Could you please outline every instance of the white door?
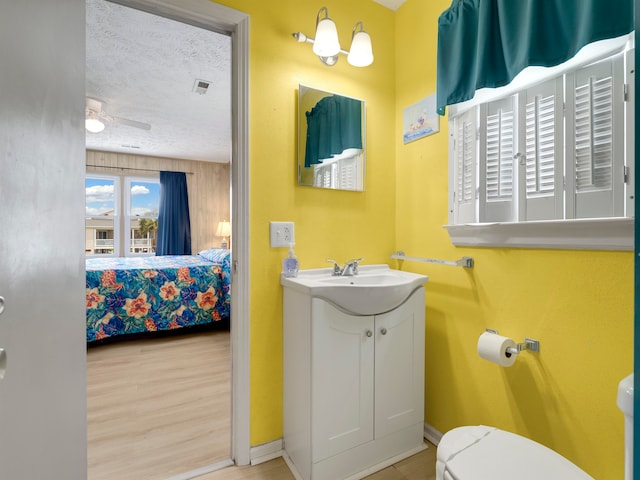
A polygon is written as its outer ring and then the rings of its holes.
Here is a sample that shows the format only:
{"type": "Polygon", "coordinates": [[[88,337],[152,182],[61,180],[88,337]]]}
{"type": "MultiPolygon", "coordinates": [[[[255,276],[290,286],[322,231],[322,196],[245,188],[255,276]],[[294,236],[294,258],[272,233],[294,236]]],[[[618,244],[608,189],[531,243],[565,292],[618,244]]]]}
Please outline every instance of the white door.
{"type": "Polygon", "coordinates": [[[359,317],[345,314],[325,301],[313,298],[312,303],[312,343],[311,388],[312,416],[311,424],[312,436],[312,461],[316,462],[366,442],[373,440],[373,368],[374,340],[373,327],[374,321],[372,316],[359,317]]]}
{"type": "Polygon", "coordinates": [[[6,352],[6,363],[2,362],[0,386],[0,478],[15,480],[49,479],[86,480],[86,424],[83,199],[84,157],[84,67],[85,9],[83,0],[52,2],[48,0],[2,2],[0,17],[0,192],[0,296],[5,298],[4,311],[0,316],[0,347],[6,352]]]}
{"type": "Polygon", "coordinates": [[[404,305],[386,314],[376,316],[375,329],[376,346],[375,361],[375,433],[376,439],[424,421],[424,378],[425,290],[422,286],[404,305]]]}

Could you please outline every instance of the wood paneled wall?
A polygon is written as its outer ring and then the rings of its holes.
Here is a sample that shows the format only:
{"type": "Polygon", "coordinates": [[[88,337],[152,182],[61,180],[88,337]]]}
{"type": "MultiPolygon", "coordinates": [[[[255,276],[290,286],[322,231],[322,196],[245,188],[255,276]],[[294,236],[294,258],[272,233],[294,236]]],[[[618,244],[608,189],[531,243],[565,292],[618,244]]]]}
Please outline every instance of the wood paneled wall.
{"type": "Polygon", "coordinates": [[[159,178],[159,170],[186,172],[192,234],[192,254],[207,248],[219,247],[223,239],[215,235],[218,222],[222,220],[230,220],[230,164],[165,158],[98,151],[87,151],[86,159],[87,173],[94,173],[114,175],[159,178]]]}

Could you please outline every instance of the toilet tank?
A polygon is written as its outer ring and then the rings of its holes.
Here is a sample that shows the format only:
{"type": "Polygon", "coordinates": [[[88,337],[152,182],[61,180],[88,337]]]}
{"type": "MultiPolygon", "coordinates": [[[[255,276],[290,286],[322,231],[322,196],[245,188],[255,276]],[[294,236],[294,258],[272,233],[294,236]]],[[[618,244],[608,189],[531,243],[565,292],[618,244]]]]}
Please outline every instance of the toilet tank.
{"type": "Polygon", "coordinates": [[[633,420],[634,414],[633,410],[634,402],[634,374],[630,374],[619,382],[617,400],[617,406],[625,414],[625,480],[632,480],[633,462],[633,420]]]}

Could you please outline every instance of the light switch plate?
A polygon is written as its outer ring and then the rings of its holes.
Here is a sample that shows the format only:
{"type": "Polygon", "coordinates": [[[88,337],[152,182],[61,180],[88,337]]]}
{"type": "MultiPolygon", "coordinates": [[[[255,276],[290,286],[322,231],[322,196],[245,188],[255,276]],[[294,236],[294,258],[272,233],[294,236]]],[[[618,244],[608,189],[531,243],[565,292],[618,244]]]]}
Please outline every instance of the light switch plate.
{"type": "Polygon", "coordinates": [[[294,222],[271,222],[270,224],[270,247],[274,248],[279,247],[289,247],[290,243],[295,243],[294,228],[294,222]]]}

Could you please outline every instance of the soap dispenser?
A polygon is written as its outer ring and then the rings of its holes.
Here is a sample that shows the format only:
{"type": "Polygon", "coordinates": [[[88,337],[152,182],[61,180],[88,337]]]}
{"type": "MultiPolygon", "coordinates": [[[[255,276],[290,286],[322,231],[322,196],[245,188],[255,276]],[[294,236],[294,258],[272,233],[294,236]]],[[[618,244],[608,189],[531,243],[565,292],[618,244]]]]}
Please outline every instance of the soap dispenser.
{"type": "Polygon", "coordinates": [[[294,253],[293,247],[294,243],[290,243],[289,247],[288,256],[283,259],[282,266],[282,272],[285,277],[297,277],[298,272],[299,268],[299,263],[297,258],[294,253]]]}

